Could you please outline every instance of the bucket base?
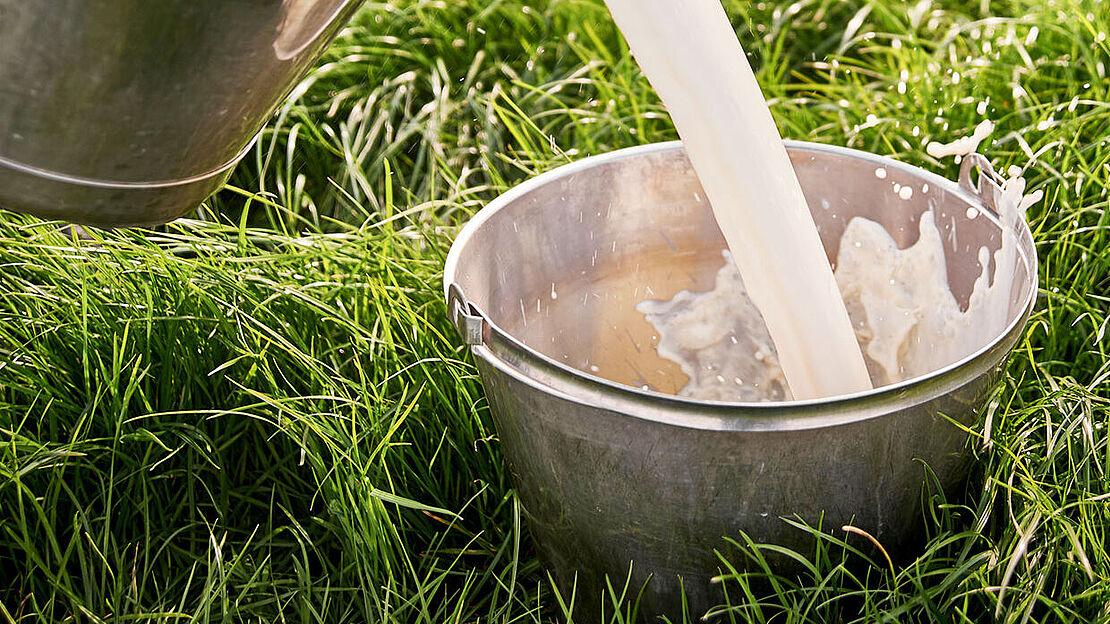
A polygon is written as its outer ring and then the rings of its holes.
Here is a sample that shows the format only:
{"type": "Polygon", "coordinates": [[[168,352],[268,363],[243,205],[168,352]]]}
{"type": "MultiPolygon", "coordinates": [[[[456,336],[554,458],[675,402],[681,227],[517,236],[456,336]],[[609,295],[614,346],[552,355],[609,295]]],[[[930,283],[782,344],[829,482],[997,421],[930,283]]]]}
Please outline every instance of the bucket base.
{"type": "Polygon", "coordinates": [[[172,221],[195,209],[226,182],[237,160],[211,173],[184,180],[152,183],[121,183],[82,179],[35,168],[0,158],[0,188],[4,188],[2,208],[17,212],[33,214],[44,219],[53,219],[99,227],[149,227],[172,221]]]}

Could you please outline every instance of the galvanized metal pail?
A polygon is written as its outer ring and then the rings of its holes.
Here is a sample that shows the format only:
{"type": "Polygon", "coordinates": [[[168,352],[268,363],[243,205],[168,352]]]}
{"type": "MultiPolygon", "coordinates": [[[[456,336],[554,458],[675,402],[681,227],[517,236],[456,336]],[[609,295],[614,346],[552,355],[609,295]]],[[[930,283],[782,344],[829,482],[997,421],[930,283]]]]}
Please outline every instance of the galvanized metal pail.
{"type": "Polygon", "coordinates": [[[151,225],[169,221],[191,210],[222,185],[263,124],[361,2],[355,0],[0,0],[0,207],[74,222],[104,226],[151,225]]]}
{"type": "MultiPolygon", "coordinates": [[[[635,148],[586,159],[535,178],[490,203],[461,231],[446,261],[444,280],[449,313],[476,359],[502,445],[538,545],[565,590],[576,580],[580,605],[595,613],[606,575],[622,586],[631,563],[633,592],[651,575],[641,606],[644,614],[667,614],[678,621],[680,585],[684,587],[695,615],[721,598],[709,580],[720,569],[714,550],[742,529],[753,539],[807,551],[813,536],[780,520],[790,516],[837,530],[847,523],[873,534],[889,552],[906,549],[921,529],[921,504],[926,464],[944,487],[953,488],[966,474],[969,456],[966,433],[954,423],[971,423],[1024,327],[1037,293],[1037,259],[1028,227],[1017,230],[1017,263],[1006,328],[983,348],[929,375],[856,395],[809,401],[751,404],[698,401],[671,395],[664,363],[649,347],[651,328],[633,306],[643,298],[665,299],[680,289],[709,290],[725,245],[680,143],[635,148]]],[[[843,148],[788,141],[788,149],[830,258],[834,258],[847,221],[858,215],[880,222],[903,247],[917,240],[917,218],[931,208],[945,237],[949,286],[964,305],[979,273],[978,248],[998,249],[1002,228],[993,210],[999,186],[985,159],[975,156],[966,160],[959,184],[893,160],[843,148]],[[909,200],[890,191],[893,183],[915,189],[909,200]],[[973,165],[982,171],[977,183],[972,182],[973,165]]]]}

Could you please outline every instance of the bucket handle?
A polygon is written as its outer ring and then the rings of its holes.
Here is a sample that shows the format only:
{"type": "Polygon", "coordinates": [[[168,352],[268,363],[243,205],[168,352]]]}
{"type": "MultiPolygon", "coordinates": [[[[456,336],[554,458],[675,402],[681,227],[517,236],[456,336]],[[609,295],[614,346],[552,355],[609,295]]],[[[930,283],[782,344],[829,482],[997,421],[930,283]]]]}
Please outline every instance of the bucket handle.
{"type": "Polygon", "coordinates": [[[996,172],[986,157],[978,153],[967,154],[962,162],[958,179],[959,187],[977,197],[985,207],[997,216],[999,214],[998,205],[1001,196],[1004,179],[996,172]],[[978,169],[979,174],[976,182],[972,183],[972,175],[974,169],[978,169]]]}
{"type": "Polygon", "coordinates": [[[469,346],[479,345],[483,343],[485,323],[483,318],[468,302],[458,284],[452,282],[447,289],[447,304],[449,317],[460,337],[469,346]]]}

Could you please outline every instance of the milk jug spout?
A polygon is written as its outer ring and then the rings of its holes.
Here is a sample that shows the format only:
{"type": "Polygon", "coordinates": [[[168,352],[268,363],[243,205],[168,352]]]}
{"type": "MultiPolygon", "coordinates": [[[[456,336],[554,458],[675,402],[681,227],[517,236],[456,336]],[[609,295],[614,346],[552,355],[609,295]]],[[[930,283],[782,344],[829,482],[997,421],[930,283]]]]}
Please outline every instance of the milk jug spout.
{"type": "Polygon", "coordinates": [[[101,226],[154,225],[188,213],[221,186],[267,120],[355,10],[362,0],[0,0],[0,207],[43,217],[101,226]]]}

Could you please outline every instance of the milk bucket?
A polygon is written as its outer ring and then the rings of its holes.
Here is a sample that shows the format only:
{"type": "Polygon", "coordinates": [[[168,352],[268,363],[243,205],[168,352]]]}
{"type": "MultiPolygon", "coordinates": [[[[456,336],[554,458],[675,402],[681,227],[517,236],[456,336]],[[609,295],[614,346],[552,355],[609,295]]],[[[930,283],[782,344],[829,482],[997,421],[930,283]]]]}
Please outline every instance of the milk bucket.
{"type": "Polygon", "coordinates": [[[0,207],[58,219],[103,226],[152,225],[176,218],[195,208],[222,185],[258,131],[360,3],[355,0],[0,0],[0,207]]]}
{"type": "MultiPolygon", "coordinates": [[[[1003,363],[1023,331],[1037,293],[1037,262],[1031,234],[1023,222],[1018,231],[1015,276],[1005,329],[976,352],[929,375],[855,395],[801,402],[731,403],[692,400],[657,391],[646,381],[657,361],[636,335],[652,331],[634,305],[649,295],[664,299],[680,289],[709,290],[725,244],[679,142],[634,148],[581,160],[530,180],[490,203],[461,231],[447,259],[443,276],[449,316],[472,352],[488,396],[501,445],[537,544],[563,591],[574,585],[587,622],[597,610],[607,575],[619,590],[631,570],[632,594],[651,576],[641,602],[641,615],[665,614],[681,622],[679,595],[683,587],[695,618],[722,597],[710,578],[719,572],[718,550],[743,530],[755,541],[778,544],[804,552],[812,548],[812,535],[781,520],[792,517],[836,531],[848,524],[870,533],[892,554],[911,548],[920,533],[926,466],[949,491],[967,475],[970,446],[962,425],[973,426],[1003,363]]],[[[982,156],[967,157],[958,183],[890,159],[839,147],[788,141],[788,149],[830,259],[849,220],[858,215],[881,223],[902,247],[916,241],[920,215],[931,208],[946,242],[947,277],[954,296],[965,305],[980,269],[976,252],[982,245],[994,252],[1001,244],[1001,226],[995,212],[999,181],[982,156]],[[916,190],[908,200],[889,190],[894,183],[916,190]]]]}

